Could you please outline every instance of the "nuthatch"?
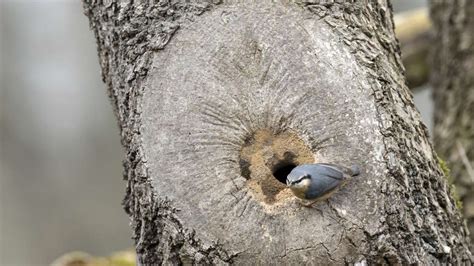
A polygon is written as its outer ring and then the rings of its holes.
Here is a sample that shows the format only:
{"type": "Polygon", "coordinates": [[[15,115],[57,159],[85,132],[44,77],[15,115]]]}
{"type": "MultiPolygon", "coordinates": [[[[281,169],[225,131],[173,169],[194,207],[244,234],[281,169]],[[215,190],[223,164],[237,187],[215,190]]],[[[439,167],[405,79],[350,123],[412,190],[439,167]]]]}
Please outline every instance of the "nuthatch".
{"type": "Polygon", "coordinates": [[[311,200],[312,202],[305,206],[309,206],[317,202],[326,199],[339,188],[343,186],[350,177],[359,175],[360,171],[357,166],[353,166],[349,169],[338,165],[322,163],[318,163],[314,164],[308,164],[300,165],[294,168],[287,177],[286,184],[292,190],[293,194],[299,198],[306,200],[311,200]]]}

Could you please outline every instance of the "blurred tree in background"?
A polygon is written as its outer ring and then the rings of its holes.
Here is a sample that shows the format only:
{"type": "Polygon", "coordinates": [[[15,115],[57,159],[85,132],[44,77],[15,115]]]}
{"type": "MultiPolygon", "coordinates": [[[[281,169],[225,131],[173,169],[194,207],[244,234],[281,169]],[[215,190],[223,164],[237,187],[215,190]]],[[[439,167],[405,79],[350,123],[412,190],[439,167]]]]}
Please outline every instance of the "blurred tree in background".
{"type": "Polygon", "coordinates": [[[474,242],[474,172],[473,168],[474,158],[474,1],[431,0],[431,16],[433,20],[435,36],[431,57],[432,65],[432,81],[434,96],[434,141],[436,150],[441,158],[446,161],[450,171],[450,182],[453,182],[463,204],[463,211],[471,233],[471,238],[474,242]]]}

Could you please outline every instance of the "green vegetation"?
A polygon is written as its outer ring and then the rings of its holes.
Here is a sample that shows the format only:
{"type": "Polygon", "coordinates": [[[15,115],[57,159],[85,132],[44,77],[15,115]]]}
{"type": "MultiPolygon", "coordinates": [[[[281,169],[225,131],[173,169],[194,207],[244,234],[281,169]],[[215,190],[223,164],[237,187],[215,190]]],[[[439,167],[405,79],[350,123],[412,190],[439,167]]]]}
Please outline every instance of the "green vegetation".
{"type": "Polygon", "coordinates": [[[438,156],[436,156],[437,158],[438,164],[442,171],[447,181],[448,181],[450,193],[451,197],[455,200],[456,207],[461,211],[463,207],[462,202],[457,192],[456,193],[456,188],[454,184],[452,183],[454,182],[453,178],[450,173],[450,170],[446,161],[445,161],[438,156]]]}
{"type": "Polygon", "coordinates": [[[76,251],[68,253],[62,256],[52,263],[53,266],[136,266],[136,256],[134,250],[127,250],[123,251],[117,252],[108,257],[93,257],[87,253],[76,251]]]}

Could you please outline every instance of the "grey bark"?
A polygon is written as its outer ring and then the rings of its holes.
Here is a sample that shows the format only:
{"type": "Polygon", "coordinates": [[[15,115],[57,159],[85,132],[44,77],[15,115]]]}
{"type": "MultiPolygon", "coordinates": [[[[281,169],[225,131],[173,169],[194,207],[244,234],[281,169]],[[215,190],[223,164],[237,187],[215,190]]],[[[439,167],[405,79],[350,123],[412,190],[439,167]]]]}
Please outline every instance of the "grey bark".
{"type": "Polygon", "coordinates": [[[124,164],[127,189],[124,206],[131,219],[138,259],[141,264],[269,264],[417,263],[472,263],[466,232],[428,139],[426,128],[421,122],[404,79],[398,44],[394,36],[391,8],[385,0],[360,3],[301,1],[173,1],[120,2],[85,1],[85,10],[97,38],[100,63],[118,119],[123,143],[127,154],[124,164]],[[309,161],[362,165],[362,173],[329,199],[311,208],[302,207],[286,188],[274,178],[282,168],[309,161]]]}
{"type": "Polygon", "coordinates": [[[442,158],[446,160],[451,171],[451,178],[463,204],[463,211],[471,233],[471,240],[474,241],[474,122],[474,1],[450,1],[432,0],[431,5],[431,13],[436,34],[436,44],[433,48],[433,69],[432,82],[434,89],[434,98],[435,108],[434,120],[435,124],[434,131],[434,141],[436,150],[442,158]]]}

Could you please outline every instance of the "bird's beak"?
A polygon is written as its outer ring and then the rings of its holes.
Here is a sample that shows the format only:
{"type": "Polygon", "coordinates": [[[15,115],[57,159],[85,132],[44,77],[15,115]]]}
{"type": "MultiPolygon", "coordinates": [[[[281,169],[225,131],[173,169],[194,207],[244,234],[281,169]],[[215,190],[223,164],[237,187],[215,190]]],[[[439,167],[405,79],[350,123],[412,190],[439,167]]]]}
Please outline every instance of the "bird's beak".
{"type": "Polygon", "coordinates": [[[287,186],[290,186],[290,182],[287,178],[286,181],[287,186]]]}

